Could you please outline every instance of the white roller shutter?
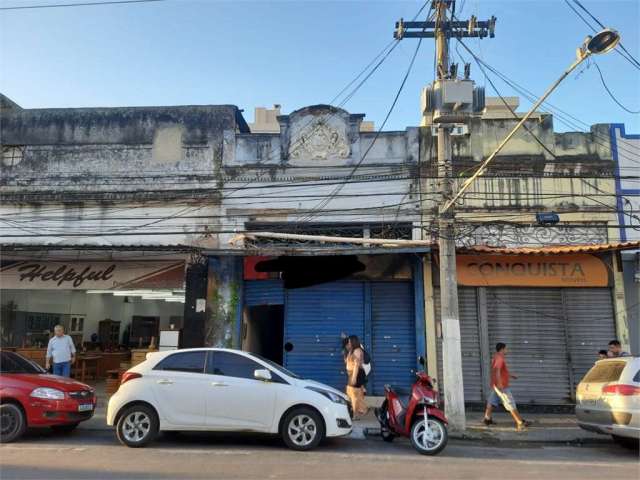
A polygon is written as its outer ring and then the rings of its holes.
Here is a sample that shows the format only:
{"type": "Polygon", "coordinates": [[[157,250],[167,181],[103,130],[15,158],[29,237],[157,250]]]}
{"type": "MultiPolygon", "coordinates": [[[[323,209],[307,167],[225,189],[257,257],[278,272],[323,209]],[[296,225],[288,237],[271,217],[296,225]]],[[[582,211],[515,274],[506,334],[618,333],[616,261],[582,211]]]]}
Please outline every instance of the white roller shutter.
{"type": "Polygon", "coordinates": [[[607,288],[572,288],[563,290],[568,323],[569,348],[572,360],[573,380],[576,387],[586,373],[593,365],[597,358],[597,352],[602,349],[607,349],[608,342],[616,337],[612,292],[607,288]]]}
{"type": "Polygon", "coordinates": [[[511,388],[517,402],[529,404],[562,404],[571,403],[571,391],[569,379],[568,353],[561,290],[548,288],[487,288],[487,307],[489,331],[489,342],[493,355],[496,343],[501,342],[508,344],[507,362],[512,373],[518,374],[519,379],[511,382],[511,388]]]}
{"type": "MultiPolygon", "coordinates": [[[[477,289],[460,287],[458,289],[462,357],[463,379],[465,402],[483,402],[480,347],[479,338],[479,329],[477,301],[477,289]]],[[[439,389],[443,390],[442,349],[442,339],[438,337],[437,342],[439,389]]],[[[440,323],[440,288],[434,288],[434,300],[436,321],[440,323]]]]}

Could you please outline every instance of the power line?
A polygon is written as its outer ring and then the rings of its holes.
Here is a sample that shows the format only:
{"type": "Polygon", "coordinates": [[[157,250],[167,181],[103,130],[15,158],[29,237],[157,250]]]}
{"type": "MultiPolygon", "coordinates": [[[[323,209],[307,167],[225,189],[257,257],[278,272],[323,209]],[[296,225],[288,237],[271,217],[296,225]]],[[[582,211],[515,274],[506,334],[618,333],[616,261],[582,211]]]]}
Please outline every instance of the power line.
{"type": "MultiPolygon", "coordinates": [[[[589,128],[590,126],[578,118],[546,101],[543,104],[548,110],[552,112],[557,119],[566,126],[579,130],[582,128],[589,128]],[[580,123],[584,127],[579,127],[580,123]]],[[[502,80],[508,85],[529,101],[534,102],[537,98],[537,96],[508,77],[474,54],[474,58],[502,80]]],[[[623,154],[622,156],[627,160],[634,163],[640,164],[640,161],[632,159],[631,156],[636,157],[640,157],[640,152],[635,145],[622,139],[619,139],[618,146],[618,152],[623,154]],[[630,148],[625,148],[626,144],[630,148]]],[[[611,140],[609,136],[604,136],[595,131],[591,131],[596,144],[604,147],[609,148],[611,140]]]]}
{"type": "MultiPolygon", "coordinates": [[[[504,105],[509,111],[516,120],[520,119],[518,115],[508,103],[497,88],[493,82],[488,76],[484,68],[481,64],[462,40],[458,38],[458,43],[462,44],[462,45],[467,51],[471,53],[476,63],[481,70],[485,78],[490,84],[492,88],[499,97],[504,105]]],[[[555,153],[550,150],[527,126],[523,124],[522,126],[537,143],[555,159],[556,157],[555,153]]]]}
{"type": "MultiPolygon", "coordinates": [[[[490,78],[486,74],[486,72],[481,64],[471,50],[459,39],[458,40],[469,53],[473,56],[476,61],[476,63],[481,69],[486,78],[499,96],[504,104],[517,120],[518,116],[508,104],[497,89],[490,78]]],[[[536,135],[523,125],[533,138],[551,154],[556,159],[556,155],[547,148],[536,135]]],[[[588,182],[583,178],[579,179],[584,183],[600,192],[602,194],[612,195],[618,197],[618,194],[609,194],[588,182]]],[[[632,220],[640,221],[640,217],[626,212],[623,209],[622,213],[628,216],[632,220]]],[[[593,198],[592,195],[587,195],[583,193],[582,195],[597,203],[601,204],[607,207],[609,206],[593,198]]],[[[605,83],[600,70],[596,63],[595,65],[599,72],[605,88],[609,91],[605,83]]],[[[610,93],[614,99],[616,98],[610,93]]]]}
{"type": "MultiPolygon", "coordinates": [[[[620,42],[619,46],[624,49],[625,54],[620,50],[616,49],[615,51],[637,69],[640,69],[640,63],[628,53],[620,42]]],[[[594,32],[597,32],[597,30],[568,0],[564,0],[568,7],[594,32]]],[[[597,20],[588,10],[581,5],[579,6],[592,17],[601,28],[606,28],[602,27],[602,23],[597,20]]],[[[579,4],[575,0],[574,3],[579,4]]]]}
{"type": "MultiPolygon", "coordinates": [[[[603,23],[598,20],[579,0],[573,0],[575,4],[592,18],[602,29],[606,28],[603,23]]],[[[628,55],[628,61],[629,59],[633,65],[634,63],[636,67],[640,68],[640,62],[631,55],[621,42],[617,45],[628,55]]]]}
{"type": "Polygon", "coordinates": [[[33,9],[56,8],[74,7],[91,6],[111,5],[118,4],[129,4],[144,3],[161,2],[166,0],[108,0],[110,1],[94,2],[73,3],[65,4],[48,4],[40,5],[22,6],[0,7],[0,10],[14,10],[33,9]]]}
{"type": "MultiPolygon", "coordinates": [[[[380,135],[392,113],[395,107],[413,67],[423,39],[420,39],[417,45],[406,72],[392,103],[382,123],[367,149],[353,168],[345,180],[350,180],[353,175],[362,164],[373,147],[380,135]]],[[[317,210],[322,210],[325,206],[329,204],[336,194],[340,192],[344,186],[342,183],[335,188],[334,192],[318,205],[317,210]]],[[[427,15],[428,18],[433,8],[433,2],[427,15]]],[[[424,8],[424,5],[416,16],[417,17],[424,8]]],[[[314,217],[312,215],[307,219],[309,220],[314,217]]],[[[399,39],[397,44],[399,44],[399,39]]]]}
{"type": "Polygon", "coordinates": [[[631,110],[621,103],[610,90],[604,78],[601,70],[597,63],[593,61],[593,63],[596,68],[598,72],[603,86],[613,101],[621,108],[627,112],[631,114],[640,114],[640,110],[635,111],[631,110]]]}

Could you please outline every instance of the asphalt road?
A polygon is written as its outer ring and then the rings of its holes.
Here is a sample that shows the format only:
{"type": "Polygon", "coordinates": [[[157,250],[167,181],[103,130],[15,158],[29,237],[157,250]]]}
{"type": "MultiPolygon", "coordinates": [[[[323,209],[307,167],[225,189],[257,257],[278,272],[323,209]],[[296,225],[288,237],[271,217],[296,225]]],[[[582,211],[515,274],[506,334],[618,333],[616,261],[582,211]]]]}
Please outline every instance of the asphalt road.
{"type": "Polygon", "coordinates": [[[110,431],[81,431],[65,436],[46,432],[30,434],[19,442],[0,446],[0,476],[2,480],[17,479],[141,479],[205,478],[306,479],[425,479],[576,479],[639,479],[640,473],[637,452],[623,449],[612,443],[586,446],[543,446],[538,444],[498,445],[465,441],[452,441],[442,453],[434,458],[416,454],[408,442],[400,440],[388,445],[375,437],[364,440],[342,439],[328,441],[315,451],[302,453],[288,450],[278,440],[269,437],[225,436],[210,434],[181,434],[175,437],[164,436],[145,449],[130,449],[119,445],[110,431]]]}

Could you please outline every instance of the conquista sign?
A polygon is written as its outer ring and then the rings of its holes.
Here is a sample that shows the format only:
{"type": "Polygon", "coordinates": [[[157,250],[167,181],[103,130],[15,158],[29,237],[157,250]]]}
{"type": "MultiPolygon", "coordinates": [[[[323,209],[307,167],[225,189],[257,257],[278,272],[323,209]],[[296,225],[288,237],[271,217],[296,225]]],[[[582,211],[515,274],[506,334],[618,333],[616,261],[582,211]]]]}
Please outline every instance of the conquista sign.
{"type": "Polygon", "coordinates": [[[606,265],[600,258],[587,254],[573,254],[569,255],[457,255],[457,262],[458,284],[466,286],[563,287],[606,287],[609,283],[609,277],[606,265]]]}

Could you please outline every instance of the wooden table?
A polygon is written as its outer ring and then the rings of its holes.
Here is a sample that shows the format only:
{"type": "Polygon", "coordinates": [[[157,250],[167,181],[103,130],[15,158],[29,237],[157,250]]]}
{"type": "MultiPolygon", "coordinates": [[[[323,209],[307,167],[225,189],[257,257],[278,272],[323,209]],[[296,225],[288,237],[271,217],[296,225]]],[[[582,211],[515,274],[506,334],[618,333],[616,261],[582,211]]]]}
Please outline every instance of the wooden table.
{"type": "Polygon", "coordinates": [[[88,370],[93,370],[93,379],[97,379],[97,373],[98,363],[102,357],[99,355],[86,355],[76,357],[76,361],[74,367],[74,378],[79,381],[84,382],[88,372],[88,370]]]}
{"type": "Polygon", "coordinates": [[[97,377],[101,379],[109,377],[107,373],[110,370],[119,369],[121,363],[128,362],[131,355],[129,351],[121,351],[117,352],[87,352],[87,355],[98,355],[101,357],[97,367],[97,377]]]}

